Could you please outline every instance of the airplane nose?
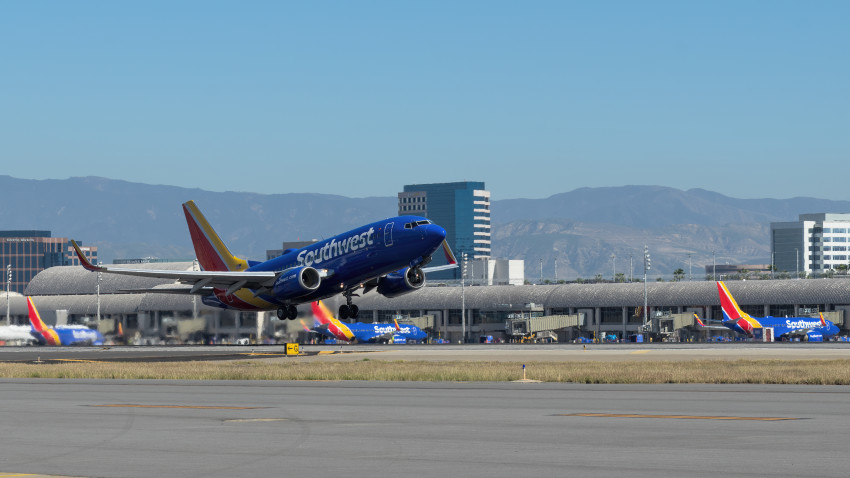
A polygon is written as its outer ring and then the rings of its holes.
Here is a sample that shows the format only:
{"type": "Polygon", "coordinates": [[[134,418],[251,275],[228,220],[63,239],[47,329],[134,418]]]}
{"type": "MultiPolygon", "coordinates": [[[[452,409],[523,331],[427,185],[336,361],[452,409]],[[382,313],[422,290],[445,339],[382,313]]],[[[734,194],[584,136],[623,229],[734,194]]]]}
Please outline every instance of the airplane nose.
{"type": "Polygon", "coordinates": [[[447,234],[445,229],[438,225],[434,224],[429,224],[424,226],[425,231],[425,236],[428,240],[437,244],[441,243],[445,238],[447,234]]]}

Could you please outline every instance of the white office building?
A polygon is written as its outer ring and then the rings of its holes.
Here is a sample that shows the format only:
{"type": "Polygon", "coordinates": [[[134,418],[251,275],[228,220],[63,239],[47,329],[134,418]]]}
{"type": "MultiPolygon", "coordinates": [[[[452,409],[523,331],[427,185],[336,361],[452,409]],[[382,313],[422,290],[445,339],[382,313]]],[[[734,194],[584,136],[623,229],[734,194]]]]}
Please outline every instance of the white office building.
{"type": "Polygon", "coordinates": [[[783,222],[771,223],[771,243],[772,261],[778,271],[786,271],[792,274],[801,273],[812,273],[819,274],[832,270],[844,268],[850,264],[850,214],[815,213],[817,214],[800,214],[798,222],[783,222]]]}

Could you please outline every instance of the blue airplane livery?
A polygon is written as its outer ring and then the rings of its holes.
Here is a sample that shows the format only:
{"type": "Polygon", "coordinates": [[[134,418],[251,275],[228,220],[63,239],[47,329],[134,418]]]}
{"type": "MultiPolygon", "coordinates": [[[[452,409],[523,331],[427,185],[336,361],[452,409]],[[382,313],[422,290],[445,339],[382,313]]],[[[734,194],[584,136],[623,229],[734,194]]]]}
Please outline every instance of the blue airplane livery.
{"type": "Polygon", "coordinates": [[[427,334],[418,327],[411,325],[399,325],[397,321],[392,324],[373,323],[369,324],[357,322],[353,323],[344,323],[335,317],[322,301],[315,301],[311,305],[315,323],[313,328],[304,327],[309,331],[317,333],[326,337],[340,341],[365,343],[370,342],[388,342],[392,339],[393,343],[406,343],[410,341],[418,342],[427,339],[427,334]]]}
{"type": "Polygon", "coordinates": [[[70,325],[50,327],[44,323],[31,297],[27,297],[29,318],[31,325],[31,334],[40,344],[53,346],[78,345],[103,345],[104,338],[99,331],[80,325],[70,325]]]}
{"type": "Polygon", "coordinates": [[[276,310],[278,318],[296,319],[296,305],[323,299],[342,293],[347,302],[338,308],[341,320],[358,317],[359,310],[351,299],[373,290],[382,295],[391,298],[418,290],[426,284],[425,273],[457,267],[457,262],[445,239],[446,230],[425,218],[417,216],[399,216],[372,223],[298,249],[287,249],[278,257],[262,262],[247,260],[233,256],[192,200],[182,205],[201,271],[176,271],[126,268],[118,266],[95,266],[88,261],[76,242],[71,241],[83,267],[90,271],[172,279],[179,283],[172,287],[161,287],[133,292],[186,293],[200,295],[205,304],[216,307],[247,311],[276,310]],[[447,259],[445,265],[425,267],[440,248],[447,259]]]}
{"type": "Polygon", "coordinates": [[[768,316],[759,318],[753,317],[742,311],[735,299],[722,281],[718,281],[717,285],[723,316],[722,325],[738,333],[752,337],[755,329],[769,327],[774,329],[774,337],[792,338],[797,337],[808,341],[817,342],[833,336],[839,332],[838,327],[830,321],[825,320],[821,312],[819,319],[804,317],[797,317],[785,318],[768,316]]]}

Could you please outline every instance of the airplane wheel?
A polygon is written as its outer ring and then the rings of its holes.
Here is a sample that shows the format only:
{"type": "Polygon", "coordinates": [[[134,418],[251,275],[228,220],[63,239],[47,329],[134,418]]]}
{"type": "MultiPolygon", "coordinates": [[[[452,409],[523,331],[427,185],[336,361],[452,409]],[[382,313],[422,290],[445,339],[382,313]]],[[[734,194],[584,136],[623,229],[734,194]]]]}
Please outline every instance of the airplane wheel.
{"type": "Polygon", "coordinates": [[[341,320],[346,320],[350,315],[350,309],[348,305],[342,304],[339,308],[338,313],[340,321],[341,320]]]}
{"type": "Polygon", "coordinates": [[[298,312],[296,307],[294,305],[290,305],[287,309],[287,313],[289,321],[290,320],[294,320],[297,316],[298,312]]]}
{"type": "Polygon", "coordinates": [[[350,307],[350,317],[356,319],[358,318],[359,312],[359,307],[353,304],[350,307]]]}
{"type": "Polygon", "coordinates": [[[278,319],[284,320],[287,316],[287,311],[282,308],[278,308],[276,312],[278,319]]]}

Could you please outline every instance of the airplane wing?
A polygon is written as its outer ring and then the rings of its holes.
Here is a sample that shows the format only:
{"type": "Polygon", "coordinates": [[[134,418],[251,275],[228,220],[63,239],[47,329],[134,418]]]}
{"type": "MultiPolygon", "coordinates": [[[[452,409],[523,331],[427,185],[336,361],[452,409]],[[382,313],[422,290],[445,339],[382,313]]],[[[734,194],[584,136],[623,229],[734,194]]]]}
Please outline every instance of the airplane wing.
{"type": "MultiPolygon", "coordinates": [[[[703,329],[714,330],[722,330],[726,331],[731,330],[724,326],[711,325],[707,325],[700,319],[696,313],[694,313],[694,325],[699,328],[703,329]]],[[[708,323],[712,323],[707,318],[708,323]]]]}
{"type": "Polygon", "coordinates": [[[260,289],[273,286],[276,279],[283,272],[263,271],[181,271],[125,268],[121,267],[97,266],[91,264],[73,239],[72,244],[83,267],[89,271],[168,279],[173,279],[181,283],[192,285],[184,291],[176,289],[170,291],[163,289],[149,289],[144,292],[185,293],[195,294],[205,288],[214,288],[225,289],[228,293],[232,293],[242,288],[260,289]]]}

